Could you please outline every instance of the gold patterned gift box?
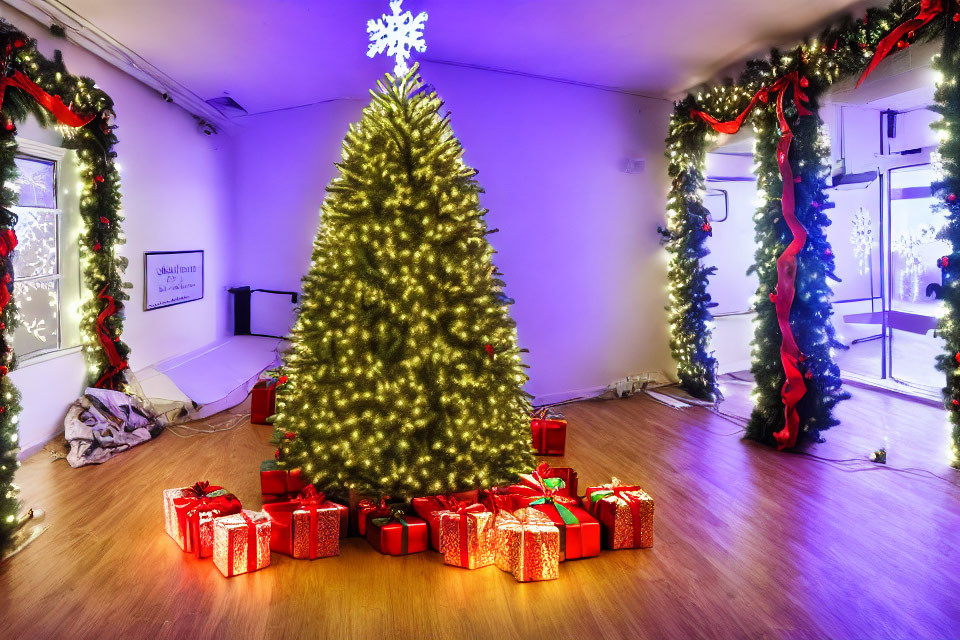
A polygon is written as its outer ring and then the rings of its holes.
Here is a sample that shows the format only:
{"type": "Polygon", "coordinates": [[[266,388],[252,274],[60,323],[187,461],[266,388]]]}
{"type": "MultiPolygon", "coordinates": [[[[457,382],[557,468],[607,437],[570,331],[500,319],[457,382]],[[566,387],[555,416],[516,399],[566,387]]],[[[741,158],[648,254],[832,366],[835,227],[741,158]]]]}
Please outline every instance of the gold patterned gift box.
{"type": "Polygon", "coordinates": [[[559,575],[560,551],[560,532],[548,516],[532,508],[524,508],[511,513],[502,510],[496,517],[496,540],[495,563],[498,568],[512,573],[517,581],[522,582],[557,579],[559,575]]]}
{"type": "Polygon", "coordinates": [[[315,559],[335,556],[339,555],[341,532],[346,520],[343,516],[346,507],[327,500],[323,492],[317,492],[312,485],[308,485],[296,498],[283,502],[264,504],[263,509],[271,520],[272,528],[270,545],[272,550],[300,559],[315,559]]]}
{"type": "Polygon", "coordinates": [[[615,477],[610,484],[588,488],[583,500],[584,507],[600,522],[603,529],[605,546],[610,549],[648,548],[653,546],[654,499],[640,487],[636,485],[622,485],[615,477]]]}
{"type": "Polygon", "coordinates": [[[438,512],[440,533],[439,538],[440,551],[444,554],[444,562],[449,565],[471,569],[476,569],[494,564],[496,548],[496,532],[493,513],[488,511],[481,505],[475,503],[471,505],[464,504],[455,511],[447,510],[438,512]]]}
{"type": "Polygon", "coordinates": [[[226,578],[262,569],[270,564],[270,540],[271,528],[270,521],[266,513],[244,510],[237,514],[216,518],[213,523],[213,562],[226,578]]]}
{"type": "Polygon", "coordinates": [[[243,508],[239,500],[221,487],[204,482],[198,482],[191,486],[164,490],[163,495],[165,530],[177,543],[184,552],[194,553],[201,558],[210,557],[213,552],[213,534],[212,523],[216,517],[237,513],[243,508]]]}

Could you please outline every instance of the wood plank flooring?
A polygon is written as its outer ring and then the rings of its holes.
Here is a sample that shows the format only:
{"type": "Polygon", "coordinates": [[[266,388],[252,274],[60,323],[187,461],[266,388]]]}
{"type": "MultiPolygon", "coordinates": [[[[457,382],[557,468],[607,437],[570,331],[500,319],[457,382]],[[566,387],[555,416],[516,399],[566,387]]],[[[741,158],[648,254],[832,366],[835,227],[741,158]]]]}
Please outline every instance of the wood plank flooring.
{"type": "MultiPolygon", "coordinates": [[[[26,461],[17,476],[24,504],[46,508],[49,531],[0,567],[0,638],[436,638],[784,638],[960,638],[960,489],[928,475],[850,463],[830,463],[774,451],[739,439],[736,425],[704,409],[674,410],[643,396],[620,400],[584,402],[564,408],[571,424],[566,458],[550,460],[578,468],[582,487],[614,477],[646,486],[658,502],[653,550],[603,552],[599,558],[563,563],[558,581],[521,585],[493,566],[473,572],[445,566],[435,552],[397,558],[378,555],[363,539],[346,539],[339,558],[300,562],[275,553],[271,568],[226,580],[208,560],[200,561],[181,552],[163,531],[161,490],[205,479],[227,486],[249,507],[259,506],[258,463],[272,454],[268,427],[245,424],[229,432],[183,439],[168,433],[101,466],[73,470],[42,451],[26,461]]],[[[924,467],[957,484],[960,474],[946,466],[946,418],[936,408],[873,391],[854,389],[855,398],[840,409],[843,421],[813,453],[839,459],[862,457],[886,436],[891,442],[891,467],[924,467]]],[[[726,410],[743,414],[745,391],[732,384],[726,410]]]]}

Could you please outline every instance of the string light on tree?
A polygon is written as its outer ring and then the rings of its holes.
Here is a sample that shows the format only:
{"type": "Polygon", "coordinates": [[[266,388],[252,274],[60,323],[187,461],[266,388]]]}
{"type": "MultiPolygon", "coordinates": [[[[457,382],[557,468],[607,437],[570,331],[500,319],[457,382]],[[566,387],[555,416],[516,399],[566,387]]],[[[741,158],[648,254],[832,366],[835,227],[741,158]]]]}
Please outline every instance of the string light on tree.
{"type": "Polygon", "coordinates": [[[351,490],[367,496],[411,497],[510,482],[531,465],[529,398],[522,388],[527,380],[503,282],[495,267],[474,170],[463,164],[463,150],[447,119],[438,114],[442,103],[435,93],[424,90],[415,70],[395,82],[388,76],[344,141],[340,175],[329,185],[309,271],[303,280],[303,296],[284,368],[289,383],[278,393],[276,426],[281,468],[300,468],[326,494],[346,497],[351,490]]]}

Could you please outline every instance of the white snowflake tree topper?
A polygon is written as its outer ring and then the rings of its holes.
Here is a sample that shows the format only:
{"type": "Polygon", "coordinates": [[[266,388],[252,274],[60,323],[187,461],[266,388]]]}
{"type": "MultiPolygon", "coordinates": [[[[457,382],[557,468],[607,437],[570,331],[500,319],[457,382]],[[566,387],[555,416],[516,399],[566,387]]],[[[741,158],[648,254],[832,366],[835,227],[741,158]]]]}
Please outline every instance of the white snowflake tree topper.
{"type": "Polygon", "coordinates": [[[370,42],[367,54],[370,58],[385,51],[387,56],[396,58],[394,73],[397,77],[403,76],[410,70],[407,62],[412,50],[422,53],[426,51],[426,43],[423,37],[424,24],[428,17],[427,12],[420,12],[415,18],[410,11],[401,13],[402,0],[390,0],[389,4],[392,14],[383,14],[380,19],[367,21],[367,26],[370,42]]]}

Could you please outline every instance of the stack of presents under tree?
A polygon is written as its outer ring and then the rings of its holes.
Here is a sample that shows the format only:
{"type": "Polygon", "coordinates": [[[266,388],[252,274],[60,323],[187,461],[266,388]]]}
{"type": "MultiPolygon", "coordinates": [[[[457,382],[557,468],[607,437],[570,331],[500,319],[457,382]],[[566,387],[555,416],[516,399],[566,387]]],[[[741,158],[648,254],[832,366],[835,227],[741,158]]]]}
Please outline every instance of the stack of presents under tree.
{"type": "MultiPolygon", "coordinates": [[[[163,491],[166,530],[184,552],[210,559],[226,578],[268,567],[274,552],[298,559],[311,560],[339,555],[340,540],[350,535],[365,537],[374,549],[385,555],[405,555],[431,550],[441,553],[446,564],[471,570],[494,566],[513,575],[520,582],[558,579],[560,562],[598,556],[602,548],[614,550],[653,547],[654,499],[639,486],[613,480],[608,484],[589,487],[580,495],[576,470],[540,463],[537,468],[519,476],[515,484],[413,498],[409,502],[355,497],[342,503],[317,490],[299,469],[286,469],[274,459],[261,464],[260,475],[263,507],[260,511],[244,509],[240,501],[225,488],[205,482],[163,491]]],[[[530,424],[534,448],[540,455],[563,455],[567,422],[549,408],[535,411],[530,424]]],[[[253,421],[265,422],[272,413],[276,389],[284,383],[284,378],[261,381],[253,392],[253,421]]],[[[295,434],[277,434],[277,444],[295,434]]]]}

